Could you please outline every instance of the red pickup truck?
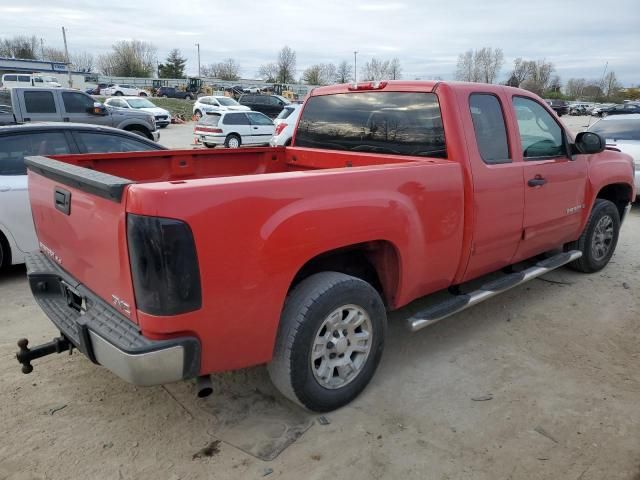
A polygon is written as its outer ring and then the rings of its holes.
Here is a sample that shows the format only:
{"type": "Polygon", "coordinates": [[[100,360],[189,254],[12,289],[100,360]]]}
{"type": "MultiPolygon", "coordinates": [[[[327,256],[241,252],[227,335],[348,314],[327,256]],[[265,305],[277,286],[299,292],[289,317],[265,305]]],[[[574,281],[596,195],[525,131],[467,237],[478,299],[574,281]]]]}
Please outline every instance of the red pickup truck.
{"type": "Polygon", "coordinates": [[[34,297],[62,334],[52,342],[33,348],[22,338],[18,358],[27,374],[34,358],[74,348],[128,381],[147,386],[198,377],[202,394],[209,393],[208,374],[266,363],[273,382],[286,397],[314,411],[328,411],[355,399],[371,379],[382,355],[388,312],[433,292],[444,291],[432,305],[406,320],[414,331],[565,264],[586,273],[601,270],[614,254],[621,223],[635,195],[631,157],[605,148],[604,140],[594,133],[571,134],[544,101],[529,92],[503,86],[464,83],[395,81],[319,87],[308,96],[291,147],[82,155],[28,158],[30,199],[41,251],[28,258],[28,276],[34,297]],[[472,287],[482,275],[502,271],[502,275],[472,287]]]}

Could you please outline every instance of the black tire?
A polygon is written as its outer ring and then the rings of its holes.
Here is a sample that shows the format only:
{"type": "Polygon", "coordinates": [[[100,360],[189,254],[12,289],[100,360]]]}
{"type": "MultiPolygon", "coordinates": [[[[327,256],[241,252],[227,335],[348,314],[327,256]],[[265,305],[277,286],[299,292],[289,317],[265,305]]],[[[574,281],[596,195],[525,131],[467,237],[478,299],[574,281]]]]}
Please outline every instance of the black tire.
{"type": "Polygon", "coordinates": [[[289,139],[285,141],[284,146],[291,146],[292,140],[292,138],[289,138],[289,139]]]}
{"type": "Polygon", "coordinates": [[[208,148],[215,148],[216,146],[216,144],[208,143],[203,142],[203,145],[208,148]]]}
{"type": "Polygon", "coordinates": [[[193,96],[191,95],[187,95],[185,98],[185,99],[192,100],[193,100],[193,96]]]}
{"type": "Polygon", "coordinates": [[[154,140],[151,134],[147,131],[139,128],[132,128],[134,129],[127,130],[131,133],[141,136],[150,140],[154,140]]]}
{"type": "Polygon", "coordinates": [[[567,250],[578,250],[582,252],[582,257],[569,264],[569,267],[575,270],[586,273],[593,273],[598,271],[605,267],[609,262],[615,250],[619,236],[620,224],[620,219],[618,210],[615,204],[609,200],[601,199],[596,199],[587,224],[579,239],[574,242],[567,244],[567,250]],[[611,227],[611,237],[608,243],[605,239],[600,243],[598,229],[608,222],[605,218],[609,219],[611,227]],[[596,246],[601,243],[606,244],[606,250],[602,256],[598,254],[603,251],[596,246]]]}
{"type": "MultiPolygon", "coordinates": [[[[368,384],[373,376],[382,356],[387,325],[385,306],[378,292],[368,283],[358,278],[335,272],[322,272],[306,278],[295,287],[287,298],[281,319],[272,361],[267,368],[273,383],[284,396],[307,409],[318,412],[325,412],[344,406],[356,398],[368,384]],[[370,336],[367,354],[351,379],[343,385],[330,388],[319,383],[314,370],[322,365],[310,360],[317,336],[324,330],[330,339],[329,344],[334,337],[324,326],[331,313],[344,308],[356,307],[367,314],[369,320],[370,336]]],[[[331,367],[329,376],[334,380],[336,371],[331,367]]],[[[359,355],[354,352],[346,352],[351,360],[351,355],[359,355]]],[[[336,345],[328,348],[334,348],[338,351],[336,345]]],[[[327,361],[321,357],[320,362],[327,361]]]]}
{"type": "Polygon", "coordinates": [[[242,143],[241,138],[239,135],[235,134],[229,134],[226,138],[224,143],[225,147],[230,148],[238,148],[240,147],[242,143]],[[235,145],[233,141],[234,139],[237,140],[237,146],[235,145]],[[231,146],[230,144],[231,141],[231,146]]]}
{"type": "Polygon", "coordinates": [[[0,233],[0,271],[7,267],[11,262],[11,253],[9,245],[7,241],[2,233],[0,233]]]}
{"type": "Polygon", "coordinates": [[[118,91],[113,95],[118,96],[123,96],[123,92],[119,91],[118,91]]]}
{"type": "Polygon", "coordinates": [[[147,93],[143,92],[142,92],[138,95],[142,97],[146,97],[148,96],[147,93]]]}

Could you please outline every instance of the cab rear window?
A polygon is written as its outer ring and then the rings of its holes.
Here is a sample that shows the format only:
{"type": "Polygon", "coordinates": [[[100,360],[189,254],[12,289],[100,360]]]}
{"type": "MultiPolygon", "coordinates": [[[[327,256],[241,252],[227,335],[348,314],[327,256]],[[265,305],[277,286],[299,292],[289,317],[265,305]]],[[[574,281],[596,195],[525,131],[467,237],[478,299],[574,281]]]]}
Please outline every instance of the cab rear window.
{"type": "Polygon", "coordinates": [[[295,146],[322,149],[367,152],[411,156],[446,158],[445,134],[437,95],[430,93],[396,92],[358,92],[310,97],[303,111],[296,134],[295,146]]]}

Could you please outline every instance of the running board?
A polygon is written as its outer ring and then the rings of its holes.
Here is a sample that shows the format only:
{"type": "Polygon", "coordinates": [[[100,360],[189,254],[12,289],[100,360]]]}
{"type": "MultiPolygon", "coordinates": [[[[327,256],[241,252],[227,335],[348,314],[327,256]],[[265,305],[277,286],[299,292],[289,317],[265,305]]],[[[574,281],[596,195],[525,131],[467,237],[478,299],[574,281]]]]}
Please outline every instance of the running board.
{"type": "Polygon", "coordinates": [[[512,273],[498,279],[490,281],[482,286],[476,291],[456,296],[440,303],[418,312],[406,321],[411,332],[417,331],[501,293],[547,273],[581,257],[583,252],[574,250],[568,252],[564,252],[538,262],[537,264],[521,272],[512,273]]]}

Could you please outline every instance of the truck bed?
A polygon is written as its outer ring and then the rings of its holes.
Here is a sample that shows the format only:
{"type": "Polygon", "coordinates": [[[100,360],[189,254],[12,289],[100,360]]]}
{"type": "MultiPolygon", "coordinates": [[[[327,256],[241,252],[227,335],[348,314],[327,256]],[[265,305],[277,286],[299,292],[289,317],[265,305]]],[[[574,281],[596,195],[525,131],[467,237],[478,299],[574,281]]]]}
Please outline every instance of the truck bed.
{"type": "MultiPolygon", "coordinates": [[[[289,172],[299,172],[384,165],[415,164],[416,161],[429,162],[428,159],[413,160],[402,157],[370,155],[359,152],[325,152],[301,148],[259,147],[252,148],[209,150],[183,150],[74,155],[62,155],[50,157],[55,160],[117,177],[132,183],[168,182],[221,177],[228,177],[289,172]]],[[[33,167],[44,164],[32,159],[29,164],[33,167]]],[[[49,162],[49,167],[55,165],[49,162]]]]}

